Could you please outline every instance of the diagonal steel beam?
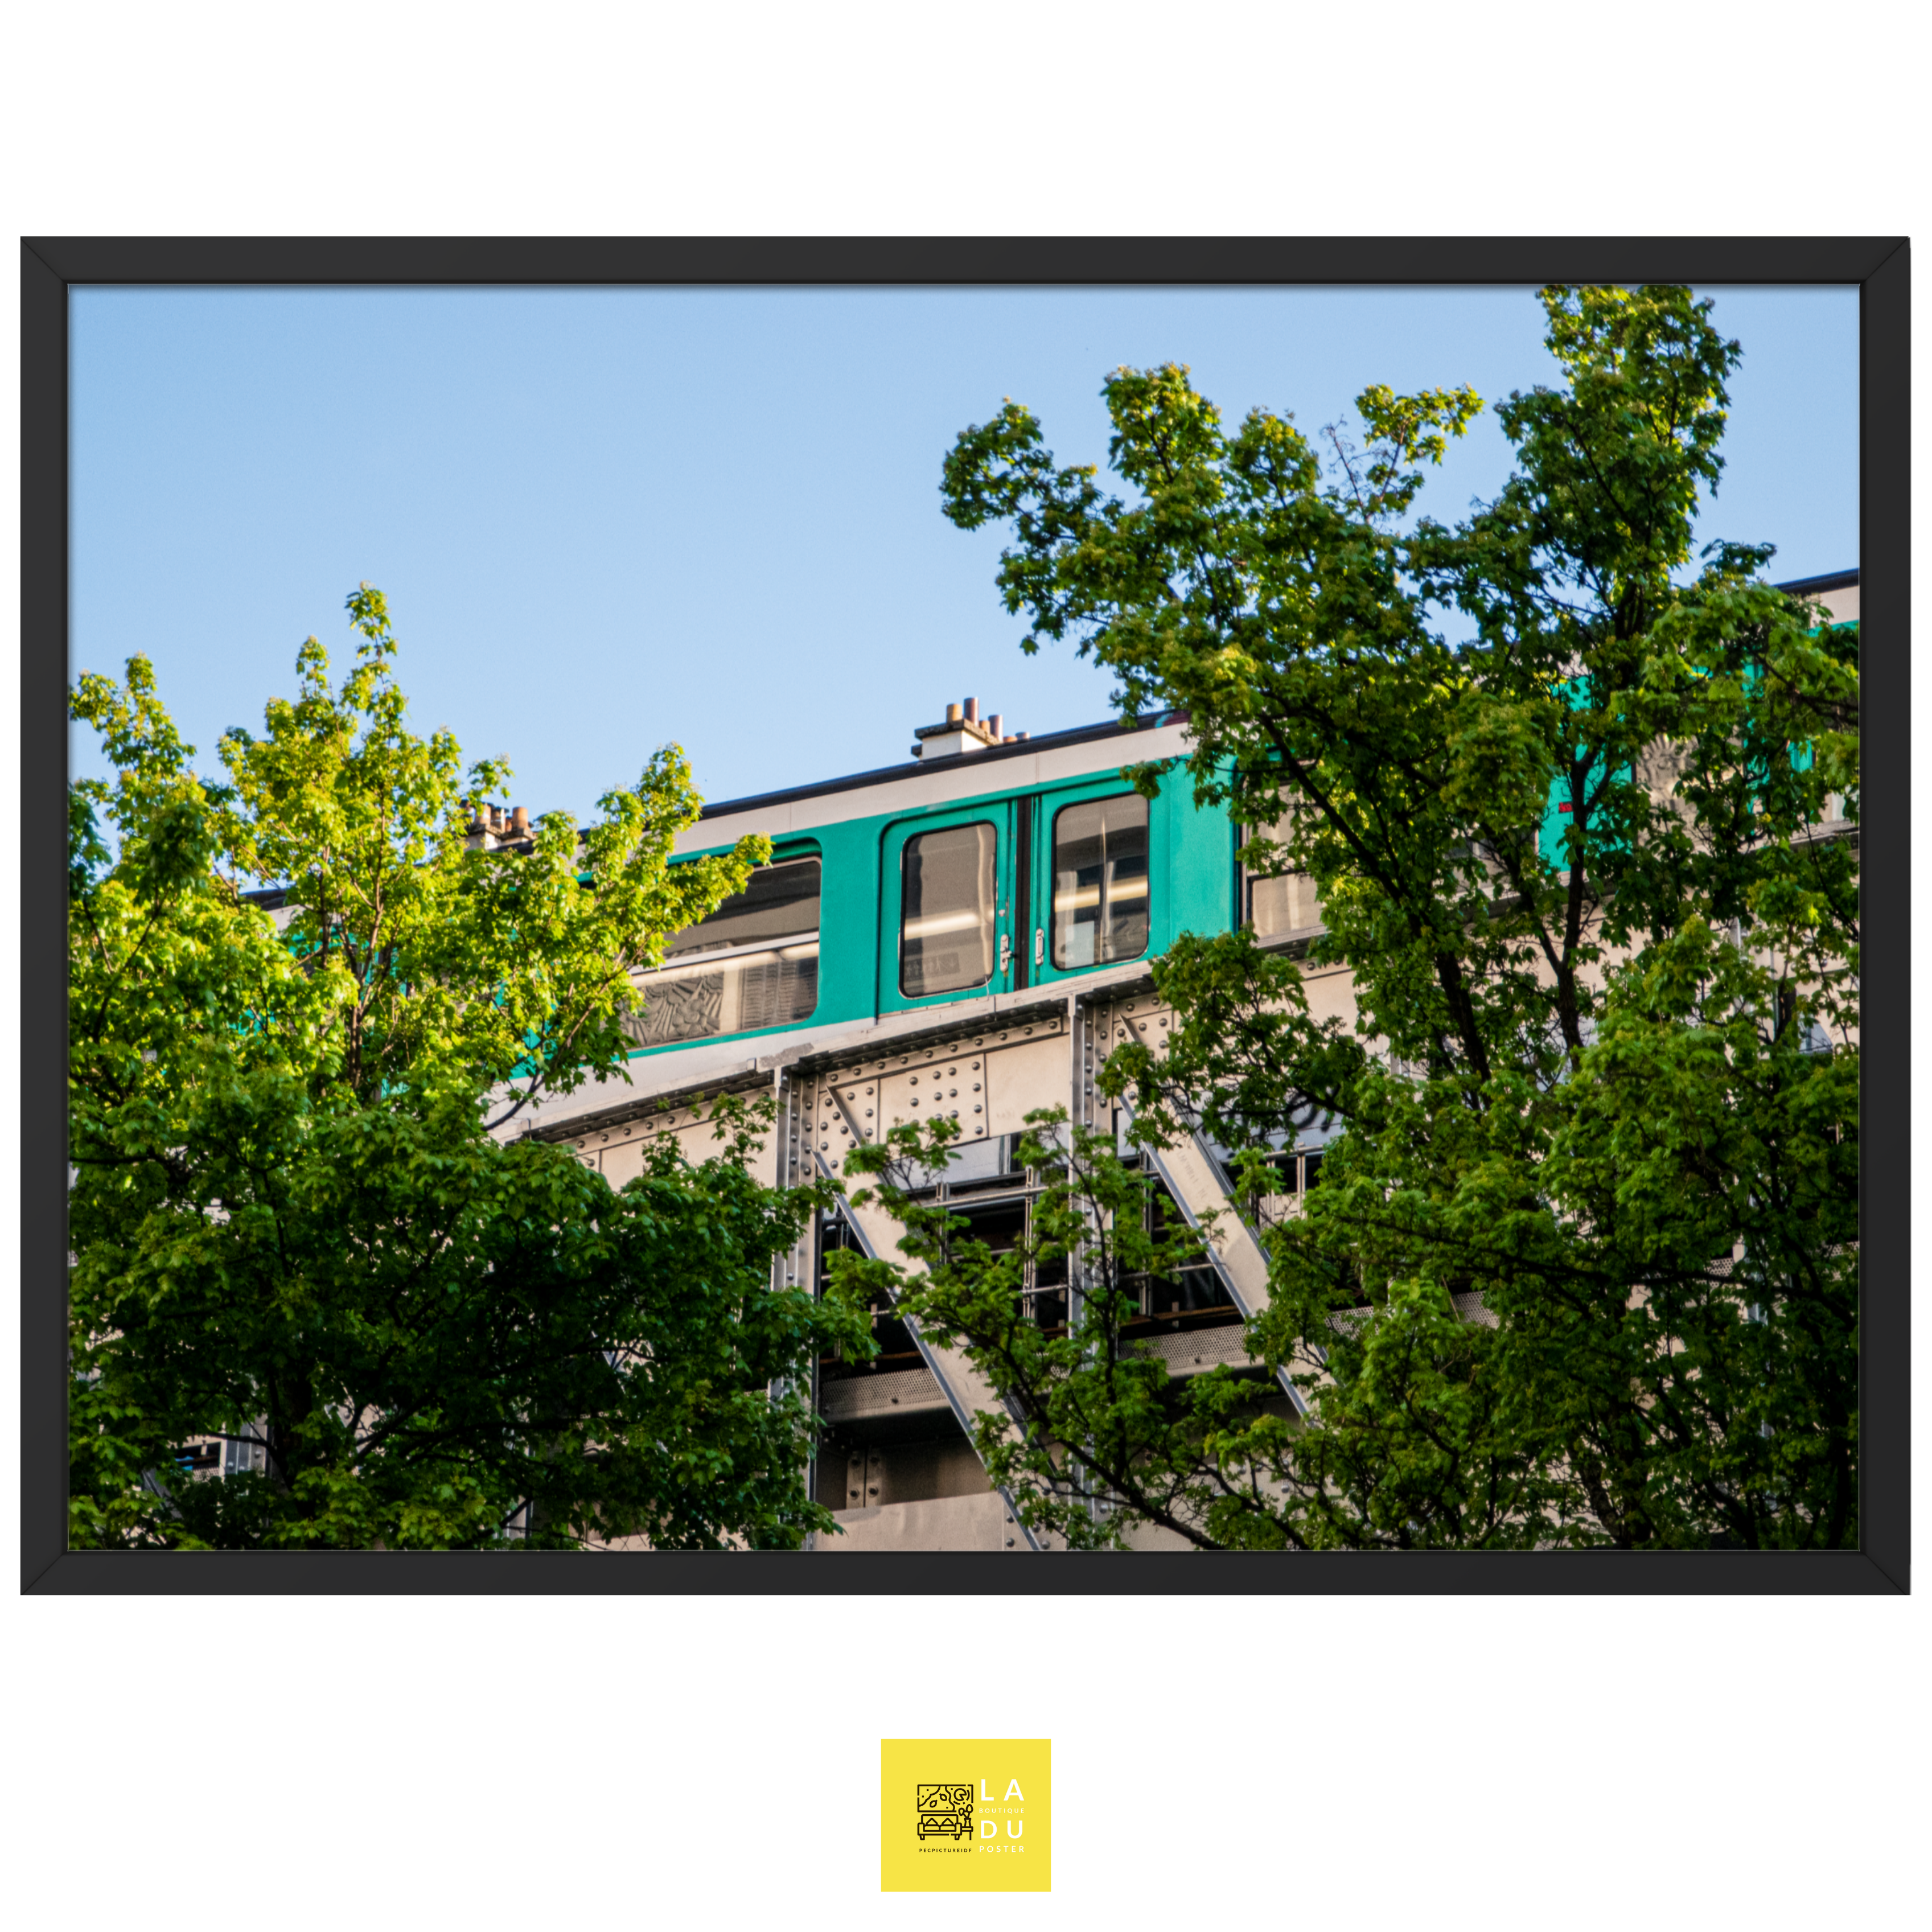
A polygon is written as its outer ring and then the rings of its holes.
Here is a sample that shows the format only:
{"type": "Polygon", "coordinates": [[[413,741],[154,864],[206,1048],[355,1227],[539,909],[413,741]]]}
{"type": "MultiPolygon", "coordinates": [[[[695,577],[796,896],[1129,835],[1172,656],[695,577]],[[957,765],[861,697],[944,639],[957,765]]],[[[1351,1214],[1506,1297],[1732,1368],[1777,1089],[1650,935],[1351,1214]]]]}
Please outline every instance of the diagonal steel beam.
{"type": "MultiPolygon", "coordinates": [[[[1023,1418],[964,1354],[932,1342],[921,1333],[916,1318],[908,1315],[900,1317],[970,1442],[973,1441],[973,1417],[980,1412],[1003,1412],[1023,1428],[1023,1418]]],[[[838,1207],[868,1259],[886,1259],[914,1272],[922,1265],[898,1251],[896,1221],[874,1202],[862,1210],[855,1208],[824,1156],[814,1152],[814,1157],[822,1174],[836,1188],[838,1207]]],[[[998,1490],[1027,1549],[1038,1551],[1043,1546],[1022,1520],[1011,1491],[1002,1484],[998,1490]]]]}
{"type": "MultiPolygon", "coordinates": [[[[1269,1306],[1268,1264],[1258,1240],[1222,1186],[1217,1165],[1198,1132],[1191,1131],[1174,1148],[1146,1147],[1144,1150],[1190,1226],[1202,1237],[1204,1251],[1234,1304],[1246,1321],[1251,1322],[1269,1306]],[[1211,1229],[1207,1218],[1217,1216],[1211,1229]]],[[[1276,1376],[1299,1416],[1309,1414],[1309,1404],[1284,1364],[1276,1376]]],[[[1116,1103],[1132,1123],[1132,1110],[1123,1100],[1116,1103]]]]}

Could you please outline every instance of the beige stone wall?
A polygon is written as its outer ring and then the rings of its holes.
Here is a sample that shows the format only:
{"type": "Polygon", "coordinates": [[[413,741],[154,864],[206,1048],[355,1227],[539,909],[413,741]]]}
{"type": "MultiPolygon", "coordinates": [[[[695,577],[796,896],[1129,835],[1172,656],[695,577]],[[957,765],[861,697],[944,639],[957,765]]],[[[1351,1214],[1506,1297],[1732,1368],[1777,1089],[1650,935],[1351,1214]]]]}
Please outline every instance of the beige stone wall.
{"type": "Polygon", "coordinates": [[[996,1492],[837,1512],[840,1534],[819,1535],[814,1546],[822,1551],[973,1550],[990,1552],[1025,1549],[1025,1544],[1002,1498],[996,1492]]]}
{"type": "MultiPolygon", "coordinates": [[[[581,1160],[604,1174],[613,1188],[620,1188],[643,1171],[650,1146],[668,1136],[674,1140],[685,1157],[694,1163],[716,1157],[723,1151],[711,1105],[685,1106],[616,1126],[580,1133],[567,1142],[581,1160]]],[[[776,1165],[770,1134],[759,1142],[752,1170],[767,1186],[776,1180],[776,1165]]]]}

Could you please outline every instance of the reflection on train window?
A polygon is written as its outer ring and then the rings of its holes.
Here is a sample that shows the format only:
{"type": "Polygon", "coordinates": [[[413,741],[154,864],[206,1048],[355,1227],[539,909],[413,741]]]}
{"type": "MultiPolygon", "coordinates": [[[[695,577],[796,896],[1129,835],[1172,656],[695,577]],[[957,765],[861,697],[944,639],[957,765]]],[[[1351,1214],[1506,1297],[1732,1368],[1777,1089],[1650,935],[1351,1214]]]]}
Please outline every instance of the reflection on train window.
{"type": "Polygon", "coordinates": [[[1053,960],[1060,968],[1084,967],[1138,958],[1148,950],[1150,926],[1148,800],[1136,793],[1065,807],[1056,817],[1054,830],[1053,960]]]}
{"type": "MultiPolygon", "coordinates": [[[[1291,872],[1274,877],[1259,877],[1248,872],[1246,916],[1259,938],[1314,931],[1323,924],[1320,901],[1313,877],[1305,872],[1291,872]]],[[[1297,808],[1284,799],[1287,810],[1273,825],[1250,831],[1249,836],[1264,836],[1285,845],[1292,836],[1297,808]]]]}
{"type": "Polygon", "coordinates": [[[662,970],[632,976],[642,1004],[634,1000],[620,1024],[636,1048],[646,1048],[791,1024],[809,1018],[817,1005],[820,908],[820,861],[814,857],[767,866],[754,870],[745,891],[730,897],[704,920],[674,935],[666,945],[666,964],[662,970]]]}
{"type": "Polygon", "coordinates": [[[899,985],[902,994],[914,997],[977,987],[990,981],[994,968],[996,832],[989,823],[977,823],[920,834],[908,839],[903,853],[899,985]]]}

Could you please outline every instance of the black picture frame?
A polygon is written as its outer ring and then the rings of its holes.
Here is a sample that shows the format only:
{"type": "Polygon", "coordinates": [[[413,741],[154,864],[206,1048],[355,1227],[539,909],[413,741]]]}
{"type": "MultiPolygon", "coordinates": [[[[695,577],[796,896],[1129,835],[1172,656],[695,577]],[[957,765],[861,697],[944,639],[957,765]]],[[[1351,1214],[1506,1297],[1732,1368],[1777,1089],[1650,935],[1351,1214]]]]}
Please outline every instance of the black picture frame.
{"type": "Polygon", "coordinates": [[[22,398],[22,1222],[21,1586],[23,1592],[1047,1593],[1904,1593],[1910,1589],[1910,246],[1903,237],[1196,239],[26,238],[21,244],[22,398]],[[786,1553],[530,1553],[76,1552],[65,1549],[64,755],[68,605],[68,289],[76,285],[1037,285],[1539,284],[1554,281],[1858,286],[1859,294],[1860,637],[1879,640],[1861,664],[1876,700],[1864,711],[1864,864],[1885,883],[1864,905],[1864,1010],[1885,1050],[1868,1058],[1862,1094],[1860,1548],[1846,1552],[1432,1552],[1390,1557],[1142,1553],[1130,1562],[1075,1552],[1048,1563],[992,1563],[974,1552],[846,1553],[842,1563],[799,1562],[786,1553]]]}

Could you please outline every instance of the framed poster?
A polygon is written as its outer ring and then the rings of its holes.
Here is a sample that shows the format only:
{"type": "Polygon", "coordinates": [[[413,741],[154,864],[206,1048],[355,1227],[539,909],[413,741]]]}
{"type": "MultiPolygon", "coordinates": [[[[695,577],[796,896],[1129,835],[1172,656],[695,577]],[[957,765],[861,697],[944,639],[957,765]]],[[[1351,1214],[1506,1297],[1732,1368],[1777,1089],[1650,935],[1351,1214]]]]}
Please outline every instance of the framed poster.
{"type": "MultiPolygon", "coordinates": [[[[96,390],[88,344],[137,342],[143,331],[233,332],[229,492],[194,500],[242,516],[249,466],[288,398],[332,393],[274,359],[278,342],[316,355],[368,332],[366,367],[384,371],[382,404],[364,419],[280,422],[278,458],[306,442],[339,492],[369,478],[370,501],[338,536],[370,542],[386,504],[458,612],[446,626],[437,704],[467,709],[488,749],[520,718],[568,722],[536,772],[581,823],[595,798],[571,790],[602,758],[609,784],[624,776],[610,748],[673,690],[730,808],[716,808],[679,849],[698,858],[750,835],[773,842],[764,880],[685,927],[638,984],[635,1092],[674,1112],[560,1095],[532,1110],[543,1132],[620,1186],[674,1130],[700,1148],[700,1093],[772,1090],[780,1127],[762,1178],[798,1186],[847,1182],[780,1280],[808,1287],[837,1252],[876,1261],[896,1234],[858,1202],[844,1162],[892,1128],[956,1117],[982,1142],[955,1170],[940,1206],[991,1255],[1018,1257],[1014,1280],[1036,1359],[1072,1330],[1082,1289],[1054,1274],[1052,1163],[1024,1154],[1028,1114],[1065,1100],[1076,1120],[1132,1156],[1147,1197],[1138,1268],[1122,1263],[1118,1327],[1175,1390],[1239,1382],[1250,1390],[1245,1426],[1318,1422],[1318,1384],[1346,1338],[1294,1362],[1254,1349],[1270,1276],[1265,1228],[1214,1233],[1216,1202],[1246,1196],[1210,1132],[1163,1152],[1130,1132],[1155,1084],[1101,1095],[1081,1118],[1088,1061],[1186,1017],[1148,974],[1150,934],[1277,926],[1281,957],[1322,961],[1313,875],[1252,863],[1258,820],[1222,798],[1218,820],[1184,807],[1176,777],[1144,812],[1097,693],[1074,712],[1064,682],[1029,686],[1042,710],[1023,722],[944,686],[927,695],[908,626],[933,623],[943,665],[955,619],[921,612],[922,585],[968,575],[997,609],[997,538],[948,532],[933,512],[932,483],[950,439],[998,422],[1000,380],[972,368],[984,398],[961,407],[937,372],[978,340],[1018,352],[1030,304],[1065,379],[1089,390],[1133,358],[1147,303],[1197,297],[1276,316],[1295,298],[1354,317],[1411,305],[1390,338],[1429,327],[1424,306],[1499,302],[1534,320],[1546,286],[1838,290],[1857,304],[1857,545],[1784,581],[1838,621],[1832,598],[1872,597],[1878,702],[1856,712],[1877,788],[1855,817],[1888,883],[1909,878],[1910,822],[1896,794],[1906,770],[1910,505],[1903,413],[1908,254],[1899,241],[1021,242],[1015,243],[34,241],[22,244],[26,752],[32,797],[63,785],[67,685],[85,666],[70,654],[90,602],[113,609],[113,555],[91,550],[92,441],[113,381],[139,385],[137,357],[96,390]],[[837,533],[868,530],[871,502],[862,436],[840,446],[838,396],[862,364],[927,454],[919,509],[940,563],[910,520],[842,554],[837,533]],[[670,614],[642,626],[657,642],[646,661],[614,623],[595,652],[559,639],[538,611],[507,626],[488,614],[521,599],[542,608],[567,594],[539,568],[519,580],[518,548],[576,561],[585,583],[635,548],[600,594],[670,614]],[[480,472],[476,506],[436,520],[382,476],[384,439],[452,489],[480,472]],[[675,464],[628,482],[652,446],[623,433],[672,418],[724,465],[698,488],[675,464]],[[482,422],[437,367],[465,343],[511,355],[482,422]],[[700,365],[649,354],[654,332],[723,340],[730,354],[700,365]],[[855,620],[838,585],[871,585],[873,608],[855,620]],[[636,362],[619,357],[607,323],[620,315],[636,362]],[[929,423],[904,400],[939,391],[929,423]],[[614,491],[636,513],[602,522],[614,491]]],[[[1860,998],[1869,991],[1888,1050],[1858,1090],[1856,1179],[1856,1453],[1843,1460],[1837,1516],[1808,1515],[1804,1548],[1753,1548],[1754,1518],[1657,1542],[1625,1508],[1599,1507],[1571,1444],[1552,1485],[1492,1508],[1484,1535],[1372,1563],[1294,1546],[1298,1518],[1265,1501],[1162,1510],[1127,1492],[1133,1455],[1093,1474],[1070,1507],[1052,1457],[986,1465],[974,1447],[974,1418],[1010,1400],[944,1314],[877,1299],[868,1312],[880,1366],[857,1344],[829,1346],[812,1371],[821,1446],[810,1499],[838,1522],[808,1532],[822,1548],[620,1550],[590,1565],[567,1551],[441,1563],[393,1549],[386,1564],[347,1552],[211,1548],[193,1568],[68,1545],[67,1147],[56,1135],[25,1150],[28,1292],[23,1303],[23,1586],[36,1590],[1894,1591],[1907,1581],[1908,890],[1890,884],[1857,908],[1860,998]],[[1133,1563],[1102,1562],[1109,1496],[1147,1531],[1133,1563]],[[1542,1511],[1550,1534],[1512,1537],[1513,1510],[1542,1511]]],[[[68,856],[53,839],[66,814],[31,812],[22,851],[27,907],[22,1077],[32,1106],[62,1112],[68,856]]],[[[1081,487],[1026,468],[1034,448],[1015,424],[994,507],[1017,561],[1003,582],[1036,634],[1072,579],[1030,579],[1021,514],[1068,514],[1081,487]]],[[[185,520],[218,554],[225,543],[258,612],[301,628],[322,614],[276,585],[274,541],[189,505],[185,520]]],[[[1304,1107],[1300,1126],[1274,1148],[1268,1198],[1298,1213],[1338,1172],[1333,1112],[1304,1107]]],[[[1204,307],[1162,313],[1165,332],[1226,339],[1228,425],[1252,404],[1305,408],[1290,373],[1260,393],[1232,345],[1240,331],[1204,307]]],[[[1185,757],[1190,728],[1136,660],[1102,660],[1149,700],[1136,716],[1150,761],[1185,757]]],[[[185,1482],[270,1474],[219,1436],[182,1444],[185,1482]]],[[[1074,644],[1130,616],[1119,584],[1078,586],[1086,598],[1052,676],[1064,680],[1074,644]]],[[[158,516],[179,468],[217,445],[150,446],[138,484],[158,516]]],[[[1100,416],[1044,424],[1062,465],[1105,460],[1100,416]]],[[[1538,799],[1539,849],[1555,865],[1575,800],[1538,799]]],[[[1402,1544],[1405,1518],[1363,1508],[1364,1546],[1402,1544]]],[[[1342,474],[1374,490],[1373,454],[1332,446],[1342,474]]],[[[1475,1286],[1449,1298],[1459,1319],[1496,1315],[1475,1286]]],[[[950,485],[955,525],[971,526],[971,478],[950,485]]],[[[477,821],[479,845],[508,850],[516,828],[477,821]]],[[[1193,402],[1112,394],[1120,411],[1193,402]]],[[[169,623],[208,628],[178,594],[169,623]]],[[[301,499],[284,503],[284,538],[303,526],[301,499]]],[[[1043,548],[1030,562],[1050,572],[1065,560],[1043,548]]]]}

